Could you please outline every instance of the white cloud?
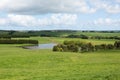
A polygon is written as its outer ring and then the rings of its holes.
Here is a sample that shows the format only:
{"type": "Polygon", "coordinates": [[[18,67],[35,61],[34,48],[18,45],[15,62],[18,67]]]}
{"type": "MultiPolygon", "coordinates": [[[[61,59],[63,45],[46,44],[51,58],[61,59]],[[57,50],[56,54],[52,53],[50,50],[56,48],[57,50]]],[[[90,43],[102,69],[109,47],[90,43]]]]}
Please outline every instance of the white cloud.
{"type": "Polygon", "coordinates": [[[120,19],[116,19],[106,18],[100,18],[96,20],[92,23],[96,25],[109,26],[120,26],[120,19]]]}
{"type": "Polygon", "coordinates": [[[108,13],[112,13],[117,14],[115,13],[120,13],[120,3],[119,5],[120,0],[114,1],[116,0],[91,0],[91,4],[97,9],[95,10],[103,10],[108,13]],[[118,1],[119,1],[119,2],[118,3],[118,1]]]}
{"type": "Polygon", "coordinates": [[[5,8],[6,6],[7,8],[7,4],[9,0],[1,0],[0,3],[0,10],[5,8]]]}
{"type": "Polygon", "coordinates": [[[25,14],[37,14],[52,13],[94,13],[98,10],[102,9],[109,13],[120,13],[120,3],[119,5],[120,0],[28,0],[30,1],[26,0],[1,0],[0,3],[0,10],[6,11],[10,13],[25,14]]]}
{"type": "Polygon", "coordinates": [[[120,0],[116,0],[116,2],[120,3],[120,0]]]}
{"type": "Polygon", "coordinates": [[[0,24],[1,26],[5,26],[7,24],[7,20],[4,18],[0,18],[0,24]]]}
{"type": "Polygon", "coordinates": [[[116,4],[117,5],[110,6],[110,5],[106,7],[106,11],[110,13],[120,13],[120,5],[116,4]]]}
{"type": "Polygon", "coordinates": [[[26,0],[1,0],[0,5],[0,9],[3,10],[4,10],[10,13],[26,14],[36,14],[51,13],[91,13],[96,12],[96,9],[90,7],[85,0],[46,0],[48,1],[44,0],[28,0],[30,1],[26,0]]]}
{"type": "Polygon", "coordinates": [[[52,14],[51,16],[47,17],[40,18],[36,18],[32,16],[26,15],[17,15],[9,14],[7,18],[2,19],[1,17],[0,22],[0,26],[15,26],[30,27],[38,27],[52,25],[66,25],[70,26],[71,25],[75,25],[77,20],[77,15],[73,14],[52,14]]]}

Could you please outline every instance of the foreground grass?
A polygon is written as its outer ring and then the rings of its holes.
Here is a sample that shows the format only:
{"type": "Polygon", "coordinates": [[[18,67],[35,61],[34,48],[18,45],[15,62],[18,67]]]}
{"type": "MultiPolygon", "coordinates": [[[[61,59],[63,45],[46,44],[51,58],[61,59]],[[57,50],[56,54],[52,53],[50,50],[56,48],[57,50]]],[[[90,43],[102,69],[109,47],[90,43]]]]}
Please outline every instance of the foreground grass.
{"type": "Polygon", "coordinates": [[[16,47],[14,47],[19,45],[0,45],[0,80],[120,80],[120,54],[120,50],[105,51],[99,52],[81,53],[62,52],[53,52],[50,50],[29,50],[16,47]]]}

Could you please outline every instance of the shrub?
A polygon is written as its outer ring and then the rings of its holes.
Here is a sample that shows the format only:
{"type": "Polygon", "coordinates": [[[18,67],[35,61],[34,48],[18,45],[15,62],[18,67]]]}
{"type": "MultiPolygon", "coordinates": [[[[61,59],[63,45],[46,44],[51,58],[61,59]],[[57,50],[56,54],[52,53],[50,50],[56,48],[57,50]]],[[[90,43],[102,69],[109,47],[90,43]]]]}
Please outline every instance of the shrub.
{"type": "Polygon", "coordinates": [[[94,46],[90,43],[85,44],[87,45],[88,51],[94,51],[94,46]]]}
{"type": "Polygon", "coordinates": [[[58,46],[54,46],[53,49],[53,51],[59,51],[59,47],[58,46]]]}
{"type": "Polygon", "coordinates": [[[77,45],[73,44],[69,45],[67,47],[69,51],[74,52],[78,52],[79,51],[79,47],[77,45]]]}
{"type": "Polygon", "coordinates": [[[56,46],[54,46],[53,51],[63,51],[67,52],[65,51],[76,52],[81,52],[79,51],[84,52],[96,51],[101,50],[105,50],[110,49],[108,50],[113,49],[115,48],[116,49],[120,49],[120,41],[117,41],[113,44],[115,45],[110,44],[106,44],[94,45],[91,43],[86,43],[78,41],[64,41],[64,43],[63,44],[59,44],[56,46]]]}
{"type": "Polygon", "coordinates": [[[81,46],[81,52],[87,52],[88,51],[87,46],[86,44],[85,44],[81,46]]]}
{"type": "Polygon", "coordinates": [[[101,48],[99,49],[106,50],[107,45],[105,44],[101,44],[100,47],[101,48]]]}
{"type": "Polygon", "coordinates": [[[116,41],[114,44],[114,46],[116,49],[120,49],[120,41],[116,41]]]}
{"type": "Polygon", "coordinates": [[[108,44],[107,47],[107,49],[114,49],[114,45],[110,44],[108,44]]]}

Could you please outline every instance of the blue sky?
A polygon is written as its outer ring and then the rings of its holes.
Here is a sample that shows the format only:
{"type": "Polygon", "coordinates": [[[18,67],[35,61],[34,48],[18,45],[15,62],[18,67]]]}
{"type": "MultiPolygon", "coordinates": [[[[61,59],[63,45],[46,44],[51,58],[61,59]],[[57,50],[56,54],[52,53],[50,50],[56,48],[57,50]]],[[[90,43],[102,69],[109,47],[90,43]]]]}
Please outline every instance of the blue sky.
{"type": "Polygon", "coordinates": [[[0,30],[50,30],[61,29],[80,30],[120,30],[120,0],[28,0],[0,0],[0,30]]]}

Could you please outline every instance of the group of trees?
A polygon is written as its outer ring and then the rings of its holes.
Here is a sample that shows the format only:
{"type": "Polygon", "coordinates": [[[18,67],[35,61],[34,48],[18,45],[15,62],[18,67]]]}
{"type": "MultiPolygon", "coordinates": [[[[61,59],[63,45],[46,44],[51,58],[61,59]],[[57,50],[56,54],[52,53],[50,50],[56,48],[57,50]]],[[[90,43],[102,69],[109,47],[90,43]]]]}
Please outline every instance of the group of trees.
{"type": "Polygon", "coordinates": [[[13,30],[9,31],[10,30],[6,31],[8,30],[4,31],[0,30],[0,38],[9,38],[7,39],[14,38],[21,38],[28,37],[26,38],[33,36],[49,37],[60,37],[75,38],[90,39],[115,39],[120,40],[120,36],[114,36],[113,34],[113,37],[107,36],[109,37],[103,36],[96,36],[92,35],[94,36],[88,35],[88,33],[93,33],[94,32],[95,34],[98,33],[120,33],[120,31],[80,31],[68,30],[50,30],[36,31],[13,31],[15,30],[11,31],[13,30]]]}
{"type": "Polygon", "coordinates": [[[113,36],[107,37],[99,36],[96,36],[92,37],[89,38],[93,39],[113,39],[120,40],[120,37],[118,36],[113,36]]]}
{"type": "Polygon", "coordinates": [[[64,43],[63,44],[59,44],[53,47],[53,51],[57,51],[70,52],[88,52],[93,51],[106,50],[116,49],[120,49],[120,41],[117,41],[113,44],[106,44],[94,45],[91,43],[86,43],[78,41],[64,41],[64,43]]]}
{"type": "Polygon", "coordinates": [[[71,35],[66,36],[66,38],[75,38],[88,39],[113,39],[120,40],[120,37],[118,36],[112,36],[106,37],[108,36],[104,37],[106,36],[89,36],[81,34],[82,35],[75,35],[71,34],[71,35]]]}
{"type": "Polygon", "coordinates": [[[61,35],[65,34],[74,33],[77,31],[67,30],[49,30],[35,31],[18,31],[10,30],[12,31],[7,30],[9,31],[5,30],[6,31],[2,30],[4,31],[0,30],[0,38],[21,38],[35,36],[48,37],[61,37],[61,35]]]}
{"type": "Polygon", "coordinates": [[[38,41],[36,40],[7,40],[9,39],[6,40],[2,39],[1,41],[0,39],[0,44],[38,44],[38,41]]]}
{"type": "Polygon", "coordinates": [[[65,38],[77,38],[86,39],[90,38],[87,36],[82,34],[80,35],[69,35],[65,38]]]}
{"type": "Polygon", "coordinates": [[[26,32],[21,32],[11,31],[9,32],[0,32],[0,39],[5,39],[18,38],[29,38],[31,36],[26,32]]]}

